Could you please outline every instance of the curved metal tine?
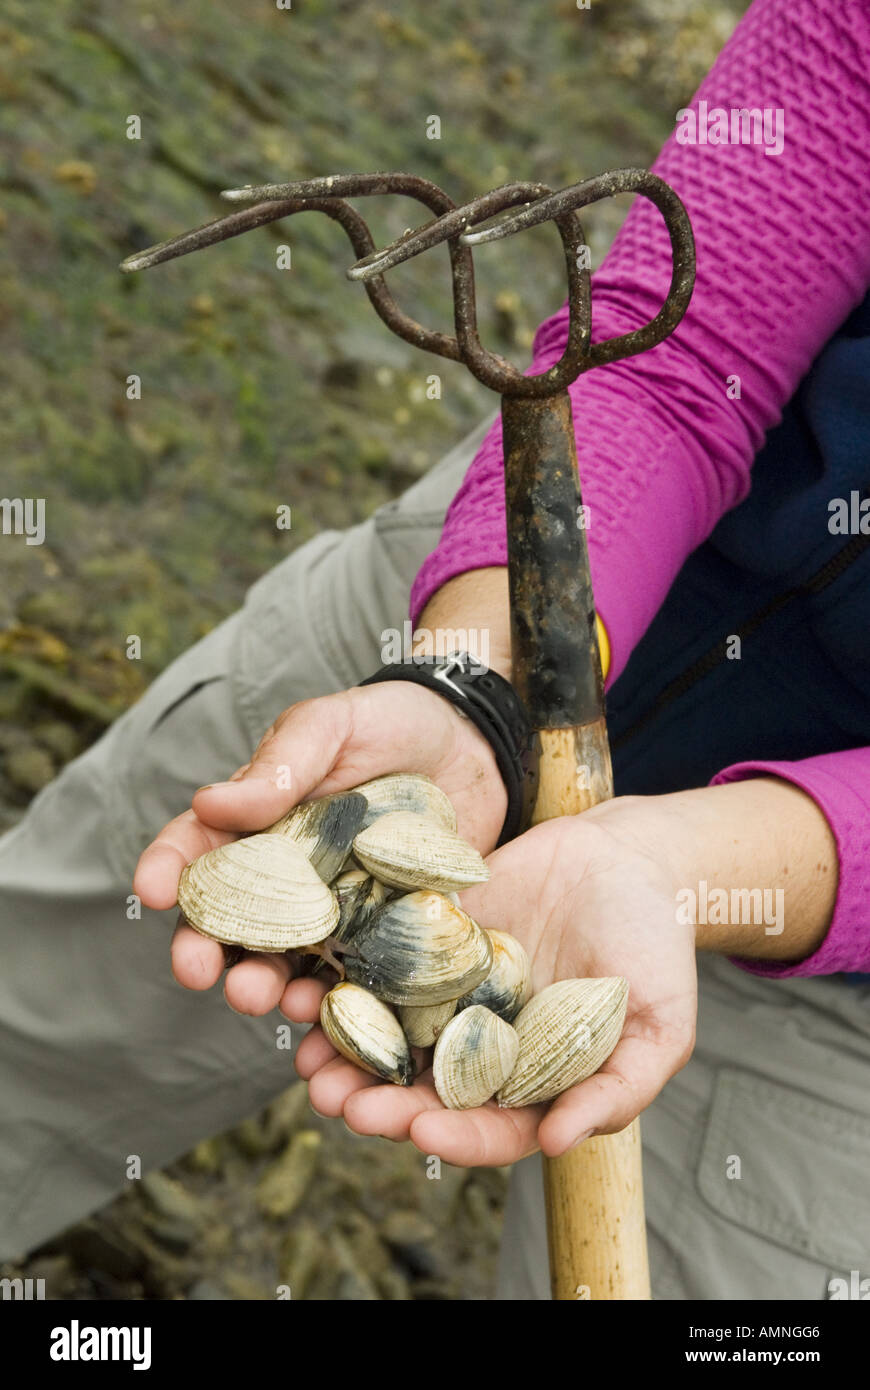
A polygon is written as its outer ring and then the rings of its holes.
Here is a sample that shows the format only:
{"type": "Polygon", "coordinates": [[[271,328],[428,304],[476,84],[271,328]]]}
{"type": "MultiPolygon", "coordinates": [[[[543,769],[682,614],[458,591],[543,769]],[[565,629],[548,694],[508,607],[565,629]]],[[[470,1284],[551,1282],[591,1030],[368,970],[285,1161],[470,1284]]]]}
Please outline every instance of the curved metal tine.
{"type": "Polygon", "coordinates": [[[265,202],[239,212],[230,214],[128,256],[120,265],[120,270],[125,273],[146,269],[205,247],[236,236],[301,209],[297,201],[285,200],[284,204],[265,202]]]}
{"type": "Polygon", "coordinates": [[[565,389],[584,368],[590,328],[588,273],[580,268],[577,257],[583,242],[583,230],[573,211],[555,219],[563,244],[569,283],[569,331],[565,351],[557,363],[545,372],[528,377],[499,355],[484,349],[478,336],[474,295],[473,267],[459,232],[473,219],[490,217],[512,205],[540,198],[550,190],[540,183],[519,182],[502,186],[423,225],[377,253],[365,257],[348,270],[348,278],[368,284],[384,272],[445,241],[449,243],[453,276],[455,324],[463,362],[483,384],[502,394],[542,397],[565,389]]]}
{"type": "Polygon", "coordinates": [[[338,174],[284,183],[268,184],[223,190],[220,196],[228,201],[245,202],[293,198],[374,196],[380,194],[406,194],[417,199],[434,211],[446,211],[456,205],[438,185],[423,177],[402,171],[390,172],[379,171],[369,174],[338,174]]]}
{"type": "Polygon", "coordinates": [[[686,210],[678,196],[663,180],[648,170],[630,168],[608,172],[541,198],[534,204],[488,228],[468,230],[460,236],[460,243],[470,247],[499,239],[618,193],[637,193],[653,202],[662,215],[670,238],[672,254],[672,276],[665,302],[655,317],[640,329],[594,344],[589,351],[587,365],[591,367],[627,357],[653,347],[673,332],[684,315],[692,294],[695,272],[694,239],[686,210]]]}
{"type": "Polygon", "coordinates": [[[388,246],[358,261],[346,272],[349,279],[364,281],[404,262],[426,250],[457,236],[465,244],[460,232],[477,217],[488,218],[521,201],[536,199],[551,191],[544,184],[518,182],[501,186],[462,206],[453,208],[438,218],[417,228],[388,246]]]}
{"type": "MultiPolygon", "coordinates": [[[[148,268],[230,238],[269,222],[303,211],[321,211],[342,225],[357,255],[371,251],[374,245],[369,229],[359,213],[340,198],[311,198],[304,199],[278,199],[261,203],[216,220],[126,258],[120,267],[125,273],[148,268]]],[[[381,277],[367,283],[364,287],[375,310],[387,327],[405,340],[422,349],[453,360],[460,360],[460,350],[456,339],[450,335],[428,330],[401,310],[381,277]]]]}

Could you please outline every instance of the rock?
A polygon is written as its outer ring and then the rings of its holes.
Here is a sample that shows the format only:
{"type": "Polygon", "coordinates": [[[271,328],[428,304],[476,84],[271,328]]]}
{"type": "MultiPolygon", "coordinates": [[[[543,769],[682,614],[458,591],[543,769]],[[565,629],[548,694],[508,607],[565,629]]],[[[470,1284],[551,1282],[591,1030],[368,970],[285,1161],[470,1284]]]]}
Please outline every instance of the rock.
{"type": "Polygon", "coordinates": [[[436,1237],[436,1227],[416,1211],[393,1211],[382,1221],[379,1228],[381,1236],[391,1245],[398,1246],[410,1244],[426,1244],[436,1237]]]}
{"type": "Polygon", "coordinates": [[[268,1287],[263,1283],[245,1274],[230,1270],[221,1273],[221,1283],[233,1300],[244,1301],[269,1301],[275,1298],[276,1294],[274,1289],[268,1287]]]}
{"type": "Polygon", "coordinates": [[[187,1295],[188,1301],[231,1301],[232,1296],[217,1284],[207,1278],[203,1278],[196,1281],[189,1290],[187,1295]]]}
{"type": "Polygon", "coordinates": [[[368,1272],[360,1262],[352,1246],[339,1231],[333,1230],[330,1234],[329,1241],[340,1273],[335,1298],[344,1301],[379,1301],[379,1293],[368,1272]]]}
{"type": "Polygon", "coordinates": [[[221,1136],[211,1138],[200,1141],[182,1160],[184,1166],[192,1171],[212,1174],[220,1171],[222,1164],[224,1143],[221,1136]]]}
{"type": "Polygon", "coordinates": [[[41,722],[34,726],[33,733],[36,740],[62,763],[70,762],[81,750],[81,739],[76,730],[69,724],[59,720],[41,722]]]}
{"type": "MultiPolygon", "coordinates": [[[[60,1301],[76,1297],[78,1281],[72,1260],[68,1254],[39,1255],[30,1260],[20,1272],[22,1278],[44,1281],[44,1296],[46,1300],[60,1301]]],[[[19,1272],[15,1270],[13,1276],[19,1272]]],[[[5,1267],[2,1273],[6,1274],[5,1267]]]]}
{"type": "Polygon", "coordinates": [[[7,753],[4,763],[4,771],[10,782],[25,792],[36,793],[53,780],[55,773],[54,761],[46,750],[33,743],[29,743],[7,753]]]}
{"type": "Polygon", "coordinates": [[[311,1222],[306,1221],[295,1226],[288,1234],[282,1246],[279,1261],[279,1282],[289,1286],[292,1299],[304,1299],[319,1265],[328,1254],[326,1244],[321,1234],[311,1222]]]}
{"type": "Polygon", "coordinates": [[[176,1180],[159,1171],[154,1171],[141,1178],[140,1189],[153,1211],[170,1221],[177,1230],[187,1229],[192,1240],[206,1220],[207,1214],[204,1203],[176,1180]]]}
{"type": "Polygon", "coordinates": [[[308,1086],[306,1082],[299,1081],[287,1089],[270,1104],[265,1113],[264,1132],[273,1148],[290,1138],[308,1116],[308,1086]]]}
{"type": "Polygon", "coordinates": [[[416,1282],[412,1287],[412,1293],[414,1301],[456,1301],[460,1296],[457,1286],[453,1281],[433,1279],[416,1282]]]}
{"type": "Polygon", "coordinates": [[[75,1226],[53,1241],[46,1248],[46,1253],[61,1253],[67,1255],[74,1265],[85,1270],[93,1268],[100,1269],[117,1278],[132,1278],[142,1270],[143,1261],[141,1253],[134,1243],[119,1232],[107,1226],[106,1222],[93,1219],[75,1226]]]}
{"type": "Polygon", "coordinates": [[[394,1211],[380,1225],[381,1236],[391,1247],[397,1260],[414,1279],[433,1279],[441,1272],[441,1264],[431,1245],[437,1234],[436,1227],[414,1211],[394,1211]]]}
{"type": "Polygon", "coordinates": [[[244,1120],[231,1131],[231,1138],[240,1151],[250,1157],[261,1157],[271,1151],[272,1146],[269,1142],[262,1126],[261,1118],[257,1116],[244,1120]]]}
{"type": "Polygon", "coordinates": [[[188,1251],[196,1237],[196,1229],[191,1223],[148,1214],[147,1218],[149,1229],[154,1238],[171,1251],[182,1255],[188,1251]]]}
{"type": "Polygon", "coordinates": [[[85,161],[77,160],[67,160],[55,166],[53,173],[56,180],[69,186],[77,193],[88,196],[93,192],[97,184],[97,174],[93,165],[85,161]]]}
{"type": "Polygon", "coordinates": [[[390,1253],[379,1237],[374,1223],[360,1209],[353,1209],[341,1219],[341,1231],[352,1254],[356,1267],[364,1269],[370,1277],[375,1278],[389,1270],[392,1266],[390,1253]]]}
{"type": "Polygon", "coordinates": [[[258,1207],[263,1214],[273,1219],[280,1219],[291,1214],[302,1199],[315,1173],[322,1136],[315,1130],[302,1130],[295,1135],[281,1155],[265,1169],[256,1187],[255,1198],[258,1207]]]}
{"type": "Polygon", "coordinates": [[[413,1297],[408,1280],[398,1268],[394,1267],[378,1275],[376,1281],[378,1289],[383,1300],[388,1301],[410,1301],[413,1297]]]}

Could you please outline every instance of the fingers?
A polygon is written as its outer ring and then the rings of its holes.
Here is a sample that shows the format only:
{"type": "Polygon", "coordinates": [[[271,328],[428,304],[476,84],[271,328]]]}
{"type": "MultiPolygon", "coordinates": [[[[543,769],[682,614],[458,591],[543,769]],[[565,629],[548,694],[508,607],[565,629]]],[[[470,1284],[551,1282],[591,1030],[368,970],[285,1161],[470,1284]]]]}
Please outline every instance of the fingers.
{"type": "Polygon", "coordinates": [[[302,1024],[315,1023],[319,1020],[321,1002],[331,985],[326,981],[311,977],[303,977],[289,982],[283,992],[279,1002],[280,1011],[291,1021],[302,1024]]]}
{"type": "MultiPolygon", "coordinates": [[[[341,1116],[352,1095],[370,1088],[382,1089],[383,1084],[379,1078],[367,1074],[341,1056],[336,1055],[309,1078],[309,1100],[318,1113],[331,1117],[341,1116]]],[[[403,1088],[395,1087],[397,1091],[403,1088]]]]}
{"type": "Polygon", "coordinates": [[[669,1078],[687,1059],[686,1048],[657,1043],[647,1038],[627,1036],[623,1038],[601,1070],[556,1099],[541,1123],[538,1134],[541,1149],[549,1157],[560,1156],[592,1133],[607,1134],[620,1132],[648,1106],[669,1078]]]}
{"type": "Polygon", "coordinates": [[[299,1044],[294,1061],[297,1072],[303,1080],[309,1080],[322,1067],[338,1056],[336,1049],[332,1046],[320,1028],[315,1026],[305,1036],[299,1044]]]}
{"type": "Polygon", "coordinates": [[[188,810],[168,823],[139,859],[133,882],[133,889],[145,906],[157,910],[167,909],[175,905],[179,878],[183,868],[198,857],[234,837],[201,822],[192,810],[188,810]]]}
{"type": "Polygon", "coordinates": [[[378,1135],[395,1140],[405,1140],[409,1137],[412,1123],[424,1111],[435,1108],[444,1112],[431,1081],[431,1070],[415,1079],[412,1088],[380,1083],[350,1095],[344,1107],[344,1118],[350,1128],[361,1135],[378,1135]]]}
{"type": "Polygon", "coordinates": [[[514,1110],[502,1110],[492,1100],[486,1106],[466,1111],[452,1111],[427,1107],[410,1124],[409,1138],[422,1153],[436,1155],[444,1161],[457,1166],[493,1166],[514,1163],[538,1149],[537,1131],[544,1107],[537,1106],[514,1110]]]}
{"type": "Polygon", "coordinates": [[[194,795],[193,808],[202,820],[223,830],[248,832],[266,828],[316,788],[330,772],[353,729],[352,701],[345,692],[294,705],[282,715],[263,737],[249,764],[229,781],[200,788],[194,795]]]}
{"type": "MultiPolygon", "coordinates": [[[[344,1119],[351,1129],[362,1135],[378,1135],[395,1140],[410,1139],[423,1154],[436,1156],[456,1166],[499,1165],[516,1161],[537,1149],[537,1130],[544,1107],[532,1107],[515,1111],[500,1110],[494,1101],[481,1108],[462,1112],[445,1110],[435,1091],[430,1070],[415,1080],[413,1087],[401,1088],[387,1084],[377,1084],[348,1090],[343,1108],[344,1119]]],[[[335,1070],[335,1081],[343,1081],[335,1070]]]]}
{"type": "Polygon", "coordinates": [[[186,988],[194,990],[205,990],[213,987],[223,973],[225,962],[224,952],[220,943],[204,937],[184,922],[180,922],[175,931],[171,947],[171,961],[173,974],[178,983],[186,988]]]}
{"type": "Polygon", "coordinates": [[[284,954],[250,954],[227,972],[224,987],[224,995],[227,1003],[235,1012],[254,1016],[264,1015],[277,1007],[290,977],[290,963],[284,954]]]}
{"type": "MultiPolygon", "coordinates": [[[[276,1008],[284,993],[291,973],[291,964],[286,956],[275,954],[250,954],[226,971],[224,994],[228,1005],[238,1013],[254,1016],[261,1016],[276,1008]]],[[[181,919],[174,933],[171,949],[171,959],[174,978],[184,987],[195,990],[205,990],[213,987],[225,971],[226,955],[222,944],[202,936],[181,919]]]]}

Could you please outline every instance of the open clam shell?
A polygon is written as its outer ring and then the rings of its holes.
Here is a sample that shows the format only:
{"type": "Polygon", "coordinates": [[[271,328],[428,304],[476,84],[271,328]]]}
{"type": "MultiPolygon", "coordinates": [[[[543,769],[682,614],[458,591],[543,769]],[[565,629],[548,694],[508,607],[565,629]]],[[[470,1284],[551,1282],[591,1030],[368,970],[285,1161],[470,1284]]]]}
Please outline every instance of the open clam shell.
{"type": "Polygon", "coordinates": [[[327,993],[321,1002],[320,1023],[327,1038],[342,1055],[367,1072],[400,1085],[411,1085],[414,1073],[414,1061],[401,1025],[392,1010],[368,991],[352,983],[342,982],[327,993]]]}
{"type": "Polygon", "coordinates": [[[466,1109],[482,1105],[494,1095],[505,1082],[516,1064],[520,1043],[515,1030],[500,1017],[481,1005],[473,1005],[454,1017],[445,1027],[436,1042],[433,1063],[433,1079],[436,1091],[443,1104],[449,1109],[466,1109]]]}
{"type": "Polygon", "coordinates": [[[460,1011],[474,1005],[483,1005],[509,1023],[513,1021],[528,1000],[531,992],[531,968],[528,955],[521,943],[510,934],[490,929],[488,933],[493,947],[493,962],[489,975],[474,990],[460,999],[458,1005],[460,1011]]]}
{"type": "Polygon", "coordinates": [[[488,879],[490,873],[478,852],[454,832],[424,816],[411,812],[393,812],[382,816],[353,840],[353,854],[382,883],[405,890],[430,889],[444,893],[459,890],[488,879]]]}
{"type": "Polygon", "coordinates": [[[387,774],[362,784],[354,790],[365,796],[368,806],[364,822],[365,829],[383,815],[398,811],[408,811],[423,815],[442,824],[446,829],[455,831],[457,827],[455,810],[447,795],[428,777],[418,774],[387,774]]]}
{"type": "Polygon", "coordinates": [[[404,1005],[399,1007],[398,1012],[399,1019],[409,1043],[413,1046],[428,1048],[433,1046],[445,1026],[455,1014],[457,1007],[457,1000],[449,1000],[442,1004],[418,1006],[404,1005]]]}
{"type": "Polygon", "coordinates": [[[203,935],[251,950],[280,952],[320,942],[330,935],[338,920],[339,910],[335,896],[324,883],[300,848],[292,840],[263,832],[228,843],[201,856],[182,871],[178,892],[178,904],[187,922],[203,935]]]}
{"type": "Polygon", "coordinates": [[[331,883],[342,872],[350,853],[352,842],[363,824],[367,806],[366,798],[354,791],[332,794],[313,801],[301,803],[267,829],[267,833],[284,835],[293,840],[307,856],[324,882],[331,883]]]}
{"type": "Polygon", "coordinates": [[[547,987],[528,1001],[513,1023],[519,1039],[519,1052],[515,1068],[498,1094],[499,1106],[512,1108],[548,1101],[597,1071],[614,1049],[620,1037],[624,1021],[628,995],[628,982],[619,976],[594,979],[571,979],[559,981],[547,987]]]}
{"type": "Polygon", "coordinates": [[[388,901],[367,925],[354,935],[353,945],[356,953],[345,958],[347,978],[375,992],[380,998],[399,1005],[434,1005],[458,998],[483,980],[491,967],[492,946],[488,935],[461,909],[440,893],[419,891],[388,901]]]}
{"type": "MultiPolygon", "coordinates": [[[[366,870],[354,868],[345,871],[333,882],[332,887],[339,904],[339,922],[332,935],[335,943],[351,944],[357,931],[370,920],[387,899],[390,891],[371,876],[366,870]]],[[[311,966],[310,973],[317,974],[325,967],[326,961],[319,959],[311,966]]]]}

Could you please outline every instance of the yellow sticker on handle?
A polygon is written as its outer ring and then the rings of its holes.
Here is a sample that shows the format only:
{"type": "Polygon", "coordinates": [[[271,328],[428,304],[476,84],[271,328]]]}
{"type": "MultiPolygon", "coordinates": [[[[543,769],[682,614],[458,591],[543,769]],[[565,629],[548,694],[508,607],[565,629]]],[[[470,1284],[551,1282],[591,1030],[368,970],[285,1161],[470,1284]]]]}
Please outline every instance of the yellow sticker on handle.
{"type": "Polygon", "coordinates": [[[600,616],[596,613],[596,626],[601,663],[603,676],[606,680],[610,665],[611,653],[609,639],[605,628],[600,616]]]}

